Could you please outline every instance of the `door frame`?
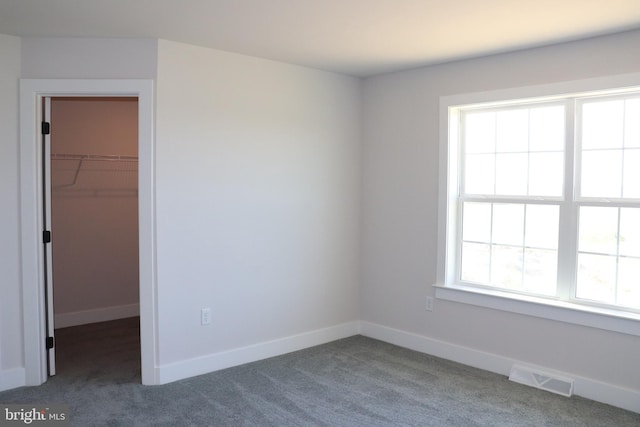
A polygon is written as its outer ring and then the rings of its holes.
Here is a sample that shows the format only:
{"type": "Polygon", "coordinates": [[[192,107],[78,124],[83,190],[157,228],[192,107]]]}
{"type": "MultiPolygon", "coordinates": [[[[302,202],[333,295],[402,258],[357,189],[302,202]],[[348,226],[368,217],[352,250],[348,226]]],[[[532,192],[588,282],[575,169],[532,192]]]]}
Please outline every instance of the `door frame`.
{"type": "Polygon", "coordinates": [[[45,341],[47,332],[45,326],[46,311],[44,293],[44,246],[42,240],[43,223],[42,178],[42,156],[40,126],[42,119],[41,98],[49,96],[138,97],[138,151],[139,163],[138,186],[140,328],[142,384],[149,385],[159,384],[158,371],[158,341],[156,263],[154,138],[154,80],[116,79],[20,79],[20,167],[21,251],[23,314],[23,340],[26,385],[40,385],[48,379],[46,363],[47,355],[45,341]]]}

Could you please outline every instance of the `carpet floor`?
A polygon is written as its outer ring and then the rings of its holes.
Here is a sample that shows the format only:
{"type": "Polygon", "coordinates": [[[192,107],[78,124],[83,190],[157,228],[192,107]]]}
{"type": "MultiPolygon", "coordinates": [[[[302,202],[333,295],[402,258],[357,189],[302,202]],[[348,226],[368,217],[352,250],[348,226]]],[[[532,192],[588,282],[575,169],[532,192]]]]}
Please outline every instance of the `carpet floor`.
{"type": "Polygon", "coordinates": [[[40,387],[24,387],[0,393],[0,403],[43,404],[70,404],[70,425],[85,426],[511,426],[640,426],[640,414],[577,397],[567,398],[511,382],[506,377],[430,356],[361,336],[356,336],[296,352],[160,386],[144,386],[140,384],[139,341],[138,318],[61,329],[56,332],[58,374],[40,387]]]}

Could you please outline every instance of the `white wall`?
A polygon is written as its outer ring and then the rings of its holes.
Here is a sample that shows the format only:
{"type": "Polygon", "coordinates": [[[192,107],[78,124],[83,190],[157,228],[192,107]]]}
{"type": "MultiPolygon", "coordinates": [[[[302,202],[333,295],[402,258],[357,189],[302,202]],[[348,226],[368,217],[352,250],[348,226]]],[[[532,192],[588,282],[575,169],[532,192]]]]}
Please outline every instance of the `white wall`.
{"type": "Polygon", "coordinates": [[[157,214],[157,247],[160,365],[167,365],[356,321],[359,317],[359,293],[360,82],[356,79],[265,60],[161,40],[158,53],[156,162],[157,214]],[[200,327],[200,308],[212,307],[213,325],[200,327]]]}
{"type": "Polygon", "coordinates": [[[0,56],[2,63],[0,67],[0,136],[0,198],[2,206],[0,212],[0,283],[0,390],[17,386],[20,378],[23,374],[22,367],[23,349],[20,345],[22,333],[22,323],[20,281],[20,225],[19,218],[18,121],[18,80],[20,76],[20,38],[0,35],[0,56]]]}
{"type": "MultiPolygon", "coordinates": [[[[138,247],[138,185],[137,162],[125,161],[66,160],[55,159],[51,162],[53,257],[54,311],[56,328],[71,326],[132,316],[138,313],[139,292],[138,247]]],[[[58,154],[138,156],[138,104],[136,98],[62,98],[51,100],[51,151],[58,154]]]]}
{"type": "Polygon", "coordinates": [[[157,40],[153,39],[138,39],[122,38],[100,39],[66,38],[22,38],[22,78],[105,78],[156,78],[157,60],[156,52],[157,40]]]}
{"type": "Polygon", "coordinates": [[[437,300],[433,312],[425,312],[425,296],[434,294],[431,284],[436,283],[436,256],[438,191],[439,96],[489,90],[640,71],[640,30],[611,36],[395,73],[366,79],[364,85],[364,118],[363,273],[362,320],[372,323],[501,357],[523,361],[640,392],[640,371],[636,368],[640,355],[640,340],[633,336],[437,300]]]}
{"type": "Polygon", "coordinates": [[[359,269],[360,119],[361,86],[358,79],[171,42],[123,39],[104,40],[28,38],[22,42],[22,78],[156,78],[157,89],[156,170],[157,289],[160,367],[154,376],[163,382],[357,333],[359,269]],[[213,308],[213,325],[200,327],[200,307],[213,308]]]}

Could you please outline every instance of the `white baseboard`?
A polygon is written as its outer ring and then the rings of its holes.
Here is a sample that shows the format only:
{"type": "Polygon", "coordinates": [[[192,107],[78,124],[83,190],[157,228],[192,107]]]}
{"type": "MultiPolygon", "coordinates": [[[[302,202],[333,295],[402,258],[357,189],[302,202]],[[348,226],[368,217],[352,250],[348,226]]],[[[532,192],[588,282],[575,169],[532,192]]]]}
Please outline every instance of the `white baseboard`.
{"type": "Polygon", "coordinates": [[[83,311],[64,313],[56,313],[54,317],[54,324],[56,329],[61,328],[120,319],[138,316],[140,312],[138,304],[125,305],[101,308],[83,311]]]}
{"type": "MultiPolygon", "coordinates": [[[[407,348],[503,375],[508,376],[512,366],[516,364],[530,365],[526,362],[521,361],[430,338],[416,334],[368,322],[361,321],[360,326],[360,333],[365,336],[407,348]]],[[[640,390],[633,390],[574,375],[563,371],[563,375],[574,379],[574,394],[596,401],[604,403],[624,409],[640,413],[640,390]]],[[[550,367],[548,367],[556,372],[558,371],[550,367]]]]}
{"type": "Polygon", "coordinates": [[[19,387],[26,386],[25,368],[16,368],[8,370],[0,370],[0,392],[3,391],[19,387]]]}
{"type": "Polygon", "coordinates": [[[257,344],[174,363],[164,365],[157,368],[156,376],[159,380],[159,385],[207,373],[284,354],[355,335],[359,333],[359,323],[355,321],[339,325],[257,344]]]}

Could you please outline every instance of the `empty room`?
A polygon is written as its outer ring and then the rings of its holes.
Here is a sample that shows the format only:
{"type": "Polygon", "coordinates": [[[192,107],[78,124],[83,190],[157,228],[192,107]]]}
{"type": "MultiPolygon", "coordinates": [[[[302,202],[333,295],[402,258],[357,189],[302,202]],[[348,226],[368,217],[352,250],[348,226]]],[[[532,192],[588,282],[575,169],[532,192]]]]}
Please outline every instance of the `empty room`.
{"type": "Polygon", "coordinates": [[[326,425],[330,426],[417,425],[640,425],[640,19],[638,0],[563,1],[227,0],[203,1],[0,0],[0,301],[0,424],[55,422],[61,425],[326,425]]]}

